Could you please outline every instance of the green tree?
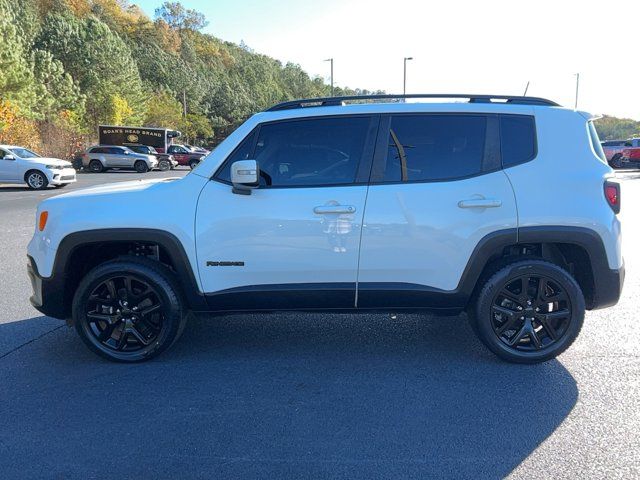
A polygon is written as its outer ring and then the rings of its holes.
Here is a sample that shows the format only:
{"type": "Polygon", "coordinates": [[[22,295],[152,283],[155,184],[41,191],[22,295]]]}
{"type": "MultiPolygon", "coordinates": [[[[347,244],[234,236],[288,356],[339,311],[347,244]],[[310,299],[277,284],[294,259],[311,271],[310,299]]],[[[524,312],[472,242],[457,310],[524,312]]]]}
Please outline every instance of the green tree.
{"type": "Polygon", "coordinates": [[[182,123],[183,107],[167,90],[162,90],[157,92],[149,99],[146,116],[144,122],[145,126],[172,128],[176,128],[182,123]]]}
{"type": "Polygon", "coordinates": [[[90,16],[85,19],[79,19],[67,13],[59,14],[48,15],[35,42],[37,48],[51,52],[55,58],[61,61],[65,68],[77,81],[82,91],[87,97],[86,108],[88,117],[92,127],[107,120],[113,111],[114,99],[118,97],[125,100],[133,113],[128,117],[131,124],[140,124],[144,118],[145,108],[145,94],[139,72],[128,45],[104,23],[97,18],[90,16]]]}
{"type": "Polygon", "coordinates": [[[162,6],[155,10],[155,16],[163,20],[172,28],[180,30],[186,29],[193,30],[200,30],[208,25],[205,16],[201,13],[192,9],[187,9],[179,2],[173,2],[165,1],[162,6]]]}

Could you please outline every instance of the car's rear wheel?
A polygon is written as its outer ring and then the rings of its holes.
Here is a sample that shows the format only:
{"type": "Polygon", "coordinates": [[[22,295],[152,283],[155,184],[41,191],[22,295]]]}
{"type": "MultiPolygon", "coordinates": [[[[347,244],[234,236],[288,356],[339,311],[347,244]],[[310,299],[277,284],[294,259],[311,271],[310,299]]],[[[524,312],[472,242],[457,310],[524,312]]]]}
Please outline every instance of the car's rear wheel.
{"type": "Polygon", "coordinates": [[[104,169],[103,163],[96,159],[90,161],[89,166],[89,170],[93,173],[101,173],[104,169]]]}
{"type": "Polygon", "coordinates": [[[123,362],[137,362],[153,358],[172,345],[181,332],[186,320],[186,311],[172,272],[165,267],[152,261],[135,257],[129,258],[125,257],[96,266],[82,279],[73,299],[72,315],[76,330],[86,345],[97,354],[112,361],[123,362]]]}
{"type": "Polygon", "coordinates": [[[160,160],[158,164],[158,169],[161,171],[166,171],[170,169],[171,167],[171,165],[169,161],[167,160],[160,160]]]}
{"type": "Polygon", "coordinates": [[[134,167],[135,171],[139,173],[144,173],[148,171],[148,167],[146,163],[146,162],[140,160],[135,162],[134,167]]]}
{"type": "Polygon", "coordinates": [[[197,168],[195,167],[199,164],[199,160],[193,160],[189,161],[189,167],[192,169],[197,168]]]}
{"type": "Polygon", "coordinates": [[[28,171],[25,176],[25,180],[29,188],[33,190],[40,190],[45,189],[48,185],[48,180],[45,174],[41,172],[36,170],[28,171]]]}
{"type": "Polygon", "coordinates": [[[542,260],[526,260],[512,263],[504,267],[490,277],[483,286],[478,296],[475,311],[472,319],[476,332],[484,344],[494,353],[505,360],[518,363],[537,363],[554,358],[568,348],[576,338],[582,326],[585,312],[585,300],[579,285],[571,275],[559,266],[542,260]]]}
{"type": "Polygon", "coordinates": [[[618,153],[611,158],[610,165],[613,168],[621,168],[622,166],[622,154],[618,153]]]}

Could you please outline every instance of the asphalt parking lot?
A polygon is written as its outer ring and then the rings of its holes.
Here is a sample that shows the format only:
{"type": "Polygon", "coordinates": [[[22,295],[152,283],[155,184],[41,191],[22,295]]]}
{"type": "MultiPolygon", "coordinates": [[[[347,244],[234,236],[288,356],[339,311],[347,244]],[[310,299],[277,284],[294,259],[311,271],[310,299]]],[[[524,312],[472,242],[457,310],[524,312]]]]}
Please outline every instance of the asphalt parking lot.
{"type": "Polygon", "coordinates": [[[640,173],[621,173],[624,246],[627,274],[623,296],[617,307],[588,313],[582,333],[572,348],[556,360],[536,366],[509,365],[496,359],[476,340],[464,316],[443,318],[421,315],[323,315],[301,314],[237,315],[192,320],[179,343],[155,361],[131,366],[107,363],[88,351],[74,332],[59,321],[44,317],[29,305],[30,286],[26,274],[26,246],[32,234],[38,200],[92,184],[144,178],[184,175],[187,169],[170,172],[81,174],[78,183],[62,191],[33,192],[21,187],[0,185],[0,453],[0,478],[452,478],[640,478],[640,254],[632,247],[640,243],[640,173]]]}

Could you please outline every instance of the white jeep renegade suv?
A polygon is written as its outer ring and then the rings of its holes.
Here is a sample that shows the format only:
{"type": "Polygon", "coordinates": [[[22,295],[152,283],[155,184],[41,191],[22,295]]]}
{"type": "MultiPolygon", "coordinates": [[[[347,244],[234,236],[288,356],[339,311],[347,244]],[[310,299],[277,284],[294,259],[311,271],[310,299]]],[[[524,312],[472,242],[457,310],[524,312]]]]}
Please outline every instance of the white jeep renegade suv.
{"type": "Polygon", "coordinates": [[[151,358],[169,347],[180,335],[188,312],[273,311],[429,311],[455,315],[466,310],[480,339],[492,352],[509,361],[530,363],[548,360],[563,352],[579,334],[586,310],[611,306],[618,301],[624,277],[619,219],[620,190],[604,157],[590,116],[539,98],[467,95],[414,95],[420,97],[457,98],[458,102],[422,103],[361,103],[392,98],[377,96],[315,99],[286,102],[251,117],[183,179],[130,182],[91,188],[47,199],[38,206],[35,234],[28,247],[28,269],[33,287],[32,304],[46,315],[71,320],[84,342],[95,352],[111,360],[130,362],[151,358]],[[167,198],[181,198],[160,210],[155,205],[167,198]]]}

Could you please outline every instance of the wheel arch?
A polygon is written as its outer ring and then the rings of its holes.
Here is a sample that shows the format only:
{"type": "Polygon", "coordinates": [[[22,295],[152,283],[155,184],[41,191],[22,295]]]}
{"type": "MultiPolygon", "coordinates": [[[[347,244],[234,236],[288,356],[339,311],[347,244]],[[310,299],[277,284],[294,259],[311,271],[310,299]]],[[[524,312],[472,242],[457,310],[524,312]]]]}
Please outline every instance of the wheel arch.
{"type": "Polygon", "coordinates": [[[457,290],[467,298],[473,299],[485,279],[507,263],[527,257],[547,260],[564,268],[575,278],[582,290],[585,297],[587,309],[601,308],[616,303],[620,290],[607,285],[608,281],[618,275],[609,268],[605,247],[599,234],[590,228],[567,226],[533,226],[495,232],[483,238],[474,251],[463,273],[457,290]]]}
{"type": "Polygon", "coordinates": [[[206,302],[199,289],[195,273],[192,268],[187,254],[180,240],[174,234],[162,230],[139,228],[116,228],[74,232],[63,238],[58,247],[51,277],[46,279],[50,289],[54,290],[59,296],[61,303],[58,309],[63,314],[58,317],[69,318],[72,299],[76,288],[85,274],[95,266],[123,255],[134,255],[153,259],[170,268],[176,276],[180,288],[189,308],[195,310],[206,310],[206,302]]]}

